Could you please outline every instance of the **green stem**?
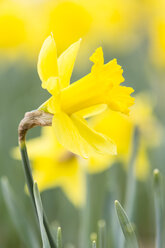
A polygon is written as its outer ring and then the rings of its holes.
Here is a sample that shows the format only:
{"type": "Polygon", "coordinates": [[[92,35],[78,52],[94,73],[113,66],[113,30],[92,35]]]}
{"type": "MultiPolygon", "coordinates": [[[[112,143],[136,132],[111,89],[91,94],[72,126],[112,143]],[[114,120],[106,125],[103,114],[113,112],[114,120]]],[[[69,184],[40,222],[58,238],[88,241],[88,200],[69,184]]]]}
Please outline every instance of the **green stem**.
{"type": "MultiPolygon", "coordinates": [[[[36,211],[36,207],[35,200],[33,191],[34,183],[34,182],[31,170],[30,163],[28,157],[25,141],[21,141],[23,142],[20,142],[20,149],[23,165],[24,170],[27,184],[30,195],[35,208],[36,211]]],[[[54,242],[53,238],[49,229],[49,228],[46,216],[45,217],[45,213],[43,213],[43,221],[45,228],[49,241],[51,248],[55,248],[57,247],[55,243],[54,242]]]]}

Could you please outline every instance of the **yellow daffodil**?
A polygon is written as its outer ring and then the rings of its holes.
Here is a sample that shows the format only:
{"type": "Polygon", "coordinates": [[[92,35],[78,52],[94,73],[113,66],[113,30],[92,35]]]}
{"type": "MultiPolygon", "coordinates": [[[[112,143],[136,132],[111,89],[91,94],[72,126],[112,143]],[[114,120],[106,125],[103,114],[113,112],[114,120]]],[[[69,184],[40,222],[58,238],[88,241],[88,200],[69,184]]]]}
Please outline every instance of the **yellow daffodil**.
{"type": "Polygon", "coordinates": [[[150,51],[151,59],[154,65],[156,65],[160,67],[164,67],[165,63],[165,18],[164,14],[165,10],[165,3],[163,0],[155,1],[153,0],[152,4],[149,4],[152,6],[148,9],[153,9],[152,13],[150,13],[150,17],[148,25],[149,34],[150,36],[149,37],[150,51]]]}
{"type": "Polygon", "coordinates": [[[133,92],[132,88],[120,85],[124,80],[121,67],[117,63],[116,59],[113,60],[106,64],[104,64],[103,52],[101,47],[97,49],[90,59],[94,64],[90,73],[84,77],[70,85],[70,79],[76,57],[80,44],[80,40],[73,44],[57,58],[57,54],[55,41],[52,35],[45,40],[40,52],[38,62],[38,72],[42,83],[42,87],[47,90],[53,96],[38,109],[53,114],[52,126],[58,141],[68,150],[83,157],[87,158],[89,153],[96,152],[103,154],[116,154],[116,145],[110,138],[90,128],[86,122],[85,118],[98,114],[107,108],[127,114],[129,113],[129,107],[134,104],[134,99],[129,95],[133,92]]]}
{"type": "Polygon", "coordinates": [[[12,2],[12,1],[7,0],[5,1],[0,2],[0,37],[1,35],[0,44],[0,50],[1,52],[6,51],[13,55],[13,51],[21,48],[25,42],[27,38],[26,21],[22,12],[22,8],[17,4],[12,2]]]}
{"type": "Polygon", "coordinates": [[[81,37],[84,39],[81,56],[83,56],[89,52],[93,46],[101,42],[100,37],[101,35],[104,45],[107,40],[109,48],[110,44],[119,49],[128,44],[130,48],[130,42],[136,44],[139,36],[137,33],[138,22],[140,18],[139,15],[139,5],[134,1],[129,0],[125,1],[121,0],[100,0],[94,1],[68,0],[28,1],[8,0],[4,1],[0,1],[0,34],[1,32],[0,49],[5,53],[11,55],[16,54],[16,55],[20,54],[26,55],[27,58],[35,58],[42,40],[48,33],[53,32],[58,48],[58,54],[63,51],[71,44],[81,37]]]}
{"type": "MultiPolygon", "coordinates": [[[[91,125],[96,131],[101,132],[107,136],[112,137],[116,143],[118,148],[118,156],[105,155],[97,153],[90,155],[88,159],[84,159],[77,156],[64,148],[57,140],[53,127],[43,127],[42,130],[41,136],[27,142],[29,155],[32,165],[34,178],[38,183],[41,191],[54,187],[60,187],[75,206],[82,206],[85,201],[86,189],[85,182],[84,171],[91,173],[97,173],[106,169],[118,160],[122,161],[127,166],[130,155],[130,151],[132,146],[132,135],[135,126],[138,126],[140,131],[140,144],[136,161],[136,172],[137,178],[141,180],[145,179],[148,174],[149,168],[149,161],[147,153],[147,148],[151,146],[152,147],[158,144],[160,138],[158,124],[152,113],[151,104],[146,95],[142,96],[137,96],[135,104],[131,110],[130,117],[115,111],[107,110],[98,116],[93,117],[90,121],[91,125]]],[[[13,156],[20,159],[18,148],[14,149],[13,156]]]]}
{"type": "Polygon", "coordinates": [[[127,166],[130,155],[132,144],[132,136],[135,125],[139,127],[140,133],[140,139],[138,153],[136,161],[136,174],[138,178],[142,180],[148,175],[149,167],[149,161],[147,153],[147,149],[154,146],[158,144],[160,140],[160,129],[157,121],[154,117],[152,113],[152,103],[148,100],[146,95],[136,96],[135,105],[131,109],[130,116],[124,116],[123,114],[109,110],[106,111],[97,117],[93,117],[92,121],[92,125],[96,131],[101,132],[106,135],[110,137],[114,140],[117,145],[118,151],[118,156],[92,156],[87,160],[88,171],[92,173],[100,171],[110,166],[113,162],[117,160],[121,160],[127,166]]]}
{"type": "Polygon", "coordinates": [[[0,38],[1,36],[0,43],[0,54],[10,59],[14,59],[20,56],[25,58],[25,57],[30,59],[35,57],[38,53],[38,48],[42,41],[45,35],[47,23],[43,10],[43,5],[41,2],[25,1],[20,1],[7,0],[3,1],[0,1],[0,38]]]}
{"type": "MultiPolygon", "coordinates": [[[[42,130],[41,137],[35,138],[27,142],[28,151],[30,160],[31,160],[33,172],[33,177],[37,182],[41,191],[51,188],[56,187],[60,187],[66,195],[71,202],[76,206],[83,206],[85,199],[85,180],[84,176],[83,169],[80,165],[78,158],[73,153],[69,152],[63,147],[59,144],[56,138],[52,127],[43,127],[42,130]]],[[[19,151],[17,147],[13,151],[13,158],[20,159],[19,151]]]]}
{"type": "MultiPolygon", "coordinates": [[[[151,35],[151,43],[150,52],[152,60],[154,64],[159,66],[161,67],[165,65],[165,22],[164,11],[162,16],[160,15],[154,19],[153,18],[150,31],[151,35]]],[[[165,11],[165,8],[164,9],[165,11]]]]}
{"type": "Polygon", "coordinates": [[[82,5],[79,1],[48,1],[50,2],[45,2],[45,13],[47,21],[47,29],[48,33],[53,32],[56,42],[58,49],[58,53],[60,53],[65,50],[68,46],[75,42],[81,37],[86,37],[91,30],[92,22],[92,18],[91,14],[86,7],[82,5]]]}
{"type": "MultiPolygon", "coordinates": [[[[91,15],[92,17],[92,23],[90,33],[91,37],[91,44],[95,40],[96,44],[100,39],[100,35],[103,39],[103,42],[108,44],[108,48],[112,46],[114,50],[116,48],[121,50],[129,46],[130,51],[130,46],[134,47],[139,40],[140,34],[139,36],[138,29],[140,21],[140,9],[141,5],[137,1],[127,0],[128,1],[120,0],[93,0],[89,1],[85,0],[77,0],[76,2],[80,2],[91,15]]],[[[124,49],[127,51],[128,53],[128,49],[124,49]]]]}

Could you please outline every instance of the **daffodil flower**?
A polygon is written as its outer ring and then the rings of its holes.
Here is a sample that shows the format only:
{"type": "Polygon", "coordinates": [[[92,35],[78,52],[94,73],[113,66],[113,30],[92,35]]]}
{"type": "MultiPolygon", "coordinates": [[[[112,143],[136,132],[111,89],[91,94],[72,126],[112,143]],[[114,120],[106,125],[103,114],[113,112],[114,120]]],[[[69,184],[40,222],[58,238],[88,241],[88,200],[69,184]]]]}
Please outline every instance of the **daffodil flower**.
{"type": "MultiPolygon", "coordinates": [[[[145,180],[149,174],[150,164],[149,158],[147,152],[148,148],[152,148],[159,144],[161,135],[161,129],[160,125],[152,112],[152,103],[146,94],[141,95],[137,95],[135,103],[131,110],[130,115],[128,116],[122,114],[108,109],[99,115],[90,119],[90,125],[98,132],[100,132],[114,140],[118,148],[118,154],[117,156],[98,154],[91,154],[87,160],[79,157],[65,149],[58,141],[52,127],[43,127],[40,137],[31,140],[27,142],[29,157],[31,161],[33,170],[34,179],[38,182],[39,188],[42,191],[54,187],[60,187],[71,202],[76,206],[82,206],[85,201],[86,190],[84,174],[84,171],[91,174],[100,172],[105,170],[118,161],[122,162],[126,170],[128,163],[132,147],[132,137],[135,126],[138,126],[140,135],[139,138],[139,146],[135,162],[136,176],[138,180],[145,180]]],[[[13,148],[13,158],[20,159],[18,148],[13,148]]]]}
{"type": "Polygon", "coordinates": [[[119,111],[126,114],[129,114],[129,107],[134,104],[134,99],[129,95],[133,92],[132,88],[119,85],[124,81],[122,74],[123,71],[115,59],[106,64],[104,64],[103,52],[101,47],[96,50],[90,59],[94,64],[89,74],[70,85],[70,80],[76,57],[80,44],[81,40],[80,40],[73,44],[57,58],[57,54],[55,40],[51,34],[44,42],[39,55],[38,64],[38,72],[42,83],[42,87],[48,91],[52,96],[49,100],[39,107],[39,110],[43,110],[52,114],[53,115],[52,124],[57,140],[68,150],[76,154],[86,158],[92,153],[96,152],[102,154],[116,154],[116,145],[110,138],[90,128],[85,118],[98,114],[105,110],[108,107],[115,111],[119,111]]]}

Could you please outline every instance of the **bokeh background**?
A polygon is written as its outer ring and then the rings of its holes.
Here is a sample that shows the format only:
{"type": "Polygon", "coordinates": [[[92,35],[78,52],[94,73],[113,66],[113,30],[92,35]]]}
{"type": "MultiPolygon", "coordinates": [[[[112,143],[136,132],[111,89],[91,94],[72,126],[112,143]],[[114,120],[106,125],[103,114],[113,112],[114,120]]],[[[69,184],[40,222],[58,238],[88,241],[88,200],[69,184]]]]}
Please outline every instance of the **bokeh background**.
{"type": "MultiPolygon", "coordinates": [[[[12,188],[16,195],[18,204],[22,205],[26,214],[25,218],[35,230],[38,243],[35,248],[40,247],[39,231],[30,201],[24,190],[24,175],[21,162],[13,159],[11,153],[12,148],[17,146],[17,127],[25,112],[35,109],[48,98],[49,94],[41,88],[41,84],[37,72],[37,57],[44,39],[52,32],[57,44],[58,55],[62,52],[71,44],[82,37],[82,42],[71,80],[72,82],[90,72],[91,63],[88,59],[98,46],[102,46],[106,63],[115,57],[123,69],[125,81],[135,90],[135,95],[142,94],[150,98],[150,107],[157,124],[149,135],[159,133],[158,143],[153,146],[148,146],[147,153],[147,160],[149,164],[147,175],[137,178],[132,221],[135,223],[137,235],[142,247],[153,247],[155,235],[154,206],[152,186],[152,172],[153,168],[159,168],[161,172],[165,173],[164,163],[165,159],[165,135],[164,131],[165,115],[164,107],[165,102],[165,4],[163,0],[78,0],[69,1],[57,0],[0,0],[0,177],[7,177],[12,188]]],[[[67,198],[60,188],[56,188],[44,191],[42,195],[43,204],[49,220],[55,226],[61,225],[65,247],[87,247],[90,240],[90,233],[97,232],[97,222],[101,219],[105,219],[114,243],[118,239],[119,227],[113,204],[116,198],[122,203],[124,199],[124,195],[127,176],[127,171],[123,166],[122,162],[115,161],[109,168],[100,172],[86,175],[87,193],[87,202],[84,208],[76,208],[67,198]],[[116,231],[112,234],[112,223],[116,231]]],[[[10,215],[1,190],[0,191],[0,246],[5,248],[12,247],[29,247],[29,242],[22,239],[10,215]]],[[[29,132],[27,138],[38,137],[41,131],[39,127],[29,132]]],[[[150,124],[145,124],[144,131],[149,129],[150,124]]]]}

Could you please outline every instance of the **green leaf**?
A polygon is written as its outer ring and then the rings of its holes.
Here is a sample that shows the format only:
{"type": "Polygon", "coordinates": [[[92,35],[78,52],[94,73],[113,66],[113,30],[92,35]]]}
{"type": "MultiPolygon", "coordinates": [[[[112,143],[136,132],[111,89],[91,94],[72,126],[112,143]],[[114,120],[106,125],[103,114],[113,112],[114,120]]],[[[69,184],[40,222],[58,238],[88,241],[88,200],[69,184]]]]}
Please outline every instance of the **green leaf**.
{"type": "Polygon", "coordinates": [[[10,186],[8,181],[7,178],[2,178],[1,181],[1,186],[4,199],[8,210],[10,214],[15,227],[22,241],[25,245],[27,248],[31,247],[32,248],[38,248],[40,247],[38,239],[38,236],[35,229],[33,227],[28,219],[26,212],[22,205],[20,204],[16,194],[15,194],[10,186]]]}
{"type": "Polygon", "coordinates": [[[160,173],[158,169],[156,169],[153,171],[154,189],[154,196],[155,208],[156,226],[156,248],[163,248],[164,246],[164,225],[163,206],[163,198],[161,190],[161,177],[160,173]]]}
{"type": "MultiPolygon", "coordinates": [[[[126,184],[125,198],[124,207],[130,219],[132,218],[136,193],[136,177],[135,173],[136,159],[138,154],[139,144],[140,134],[139,130],[137,126],[135,126],[132,139],[131,154],[128,165],[128,170],[126,184]]],[[[118,240],[118,245],[120,248],[124,248],[124,238],[121,232],[120,232],[118,240]]]]}
{"type": "MultiPolygon", "coordinates": [[[[25,141],[23,141],[19,143],[20,149],[22,160],[23,166],[25,175],[28,188],[30,196],[34,205],[36,212],[37,212],[36,201],[34,194],[34,182],[33,178],[30,164],[26,147],[26,145],[25,141]]],[[[57,247],[55,243],[50,230],[49,227],[45,213],[44,213],[42,209],[43,216],[43,220],[44,230],[46,231],[49,242],[50,242],[51,248],[55,248],[57,247]]],[[[39,215],[38,214],[38,213],[35,214],[39,215]]]]}
{"type": "Polygon", "coordinates": [[[50,248],[49,240],[48,239],[44,224],[43,219],[43,209],[40,196],[38,188],[37,183],[34,183],[34,185],[33,189],[35,202],[38,216],[40,228],[42,240],[43,246],[43,248],[50,248]]]}
{"type": "Polygon", "coordinates": [[[54,242],[57,243],[56,240],[57,242],[57,238],[59,223],[57,221],[53,221],[52,223],[51,221],[50,227],[50,231],[51,231],[54,242]]]}
{"type": "Polygon", "coordinates": [[[115,206],[117,214],[120,224],[121,227],[126,240],[126,246],[130,248],[138,248],[138,245],[135,233],[133,228],[130,222],[129,221],[127,216],[124,210],[121,205],[118,201],[115,201],[115,206]]]}

